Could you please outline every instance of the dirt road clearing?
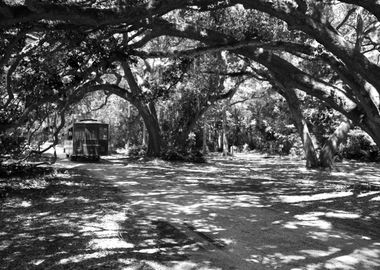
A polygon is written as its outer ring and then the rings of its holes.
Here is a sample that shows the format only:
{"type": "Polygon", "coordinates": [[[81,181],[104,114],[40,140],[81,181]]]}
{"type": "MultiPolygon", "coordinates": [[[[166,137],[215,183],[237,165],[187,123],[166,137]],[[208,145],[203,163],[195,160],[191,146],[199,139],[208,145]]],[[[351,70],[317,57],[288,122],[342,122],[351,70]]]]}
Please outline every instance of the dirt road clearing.
{"type": "MultiPolygon", "coordinates": [[[[380,195],[379,164],[342,163],[336,172],[306,171],[302,162],[283,158],[269,158],[256,154],[251,154],[225,159],[219,156],[212,156],[207,164],[170,163],[158,160],[129,162],[120,156],[110,156],[98,163],[73,163],[63,159],[55,165],[64,169],[51,177],[39,179],[26,179],[0,199],[0,269],[154,269],[158,270],[233,269],[380,269],[380,195]]],[[[0,181],[0,189],[4,189],[7,181],[0,181]]]]}
{"type": "Polygon", "coordinates": [[[361,269],[380,269],[380,206],[380,191],[356,187],[369,186],[373,187],[380,186],[380,169],[378,164],[343,163],[339,167],[339,172],[306,171],[302,163],[288,159],[271,158],[267,159],[260,155],[239,155],[228,160],[214,156],[207,165],[170,163],[157,160],[146,163],[127,163],[117,159],[109,159],[102,164],[86,164],[86,169],[97,178],[105,180],[121,189],[124,197],[129,202],[128,209],[149,223],[159,222],[167,224],[193,242],[194,248],[183,251],[192,262],[197,263],[208,261],[208,267],[246,269],[361,269]]]}

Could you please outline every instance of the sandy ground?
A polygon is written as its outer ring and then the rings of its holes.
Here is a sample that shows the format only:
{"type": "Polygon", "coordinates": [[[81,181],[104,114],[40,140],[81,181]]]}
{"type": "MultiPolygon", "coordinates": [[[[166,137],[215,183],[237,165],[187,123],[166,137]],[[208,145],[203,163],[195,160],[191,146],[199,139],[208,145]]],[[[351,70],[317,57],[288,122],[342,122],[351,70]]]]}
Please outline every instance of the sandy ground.
{"type": "Polygon", "coordinates": [[[379,165],[347,163],[340,164],[338,168],[339,172],[306,171],[302,162],[297,162],[289,159],[267,158],[261,155],[252,155],[238,155],[233,158],[212,157],[207,165],[170,163],[157,160],[146,163],[127,163],[117,158],[110,158],[101,164],[87,164],[82,166],[97,178],[106,180],[121,189],[124,197],[131,202],[129,209],[142,215],[149,221],[160,221],[168,223],[202,244],[206,250],[195,251],[191,256],[196,262],[210,261],[212,265],[225,269],[235,268],[242,269],[260,269],[264,267],[271,269],[380,269],[380,228],[379,223],[380,191],[364,192],[356,191],[348,186],[371,183],[380,185],[380,170],[379,165]]]}
{"type": "MultiPolygon", "coordinates": [[[[74,168],[87,175],[89,180],[108,187],[108,194],[99,192],[89,199],[84,194],[79,195],[90,204],[96,205],[97,212],[85,211],[76,213],[78,237],[86,236],[83,250],[73,255],[65,248],[66,255],[50,264],[44,264],[42,259],[27,269],[151,269],[336,269],[380,269],[380,164],[365,164],[350,162],[342,162],[334,172],[306,170],[302,161],[276,157],[268,157],[258,154],[238,154],[234,157],[224,158],[218,155],[211,155],[207,164],[170,163],[159,160],[130,162],[121,156],[107,156],[98,163],[74,163],[63,159],[57,163],[57,167],[74,168]],[[106,196],[110,201],[99,203],[95,201],[96,196],[106,196]]],[[[73,217],[69,214],[66,219],[70,221],[73,217]]],[[[9,249],[5,256],[11,257],[9,249]]]]}

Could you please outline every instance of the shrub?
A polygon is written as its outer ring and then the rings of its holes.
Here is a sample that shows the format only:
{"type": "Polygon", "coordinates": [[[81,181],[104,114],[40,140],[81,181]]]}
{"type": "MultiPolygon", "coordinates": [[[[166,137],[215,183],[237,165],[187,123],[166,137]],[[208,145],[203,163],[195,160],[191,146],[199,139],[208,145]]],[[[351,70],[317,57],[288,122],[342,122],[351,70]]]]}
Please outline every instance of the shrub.
{"type": "Polygon", "coordinates": [[[29,149],[29,147],[26,143],[26,138],[24,137],[18,136],[14,134],[10,135],[6,134],[1,134],[0,137],[0,165],[7,160],[17,160],[21,158],[26,155],[29,149]]]}
{"type": "Polygon", "coordinates": [[[33,165],[23,164],[13,163],[11,164],[2,164],[0,167],[0,177],[8,178],[9,177],[35,177],[42,176],[48,174],[54,173],[54,169],[49,167],[37,167],[33,165]]]}
{"type": "Polygon", "coordinates": [[[134,146],[129,147],[127,152],[128,156],[129,156],[133,158],[141,157],[145,156],[147,151],[147,147],[146,146],[142,146],[132,145],[134,146]]]}
{"type": "Polygon", "coordinates": [[[196,150],[185,152],[187,151],[182,151],[175,149],[169,149],[162,154],[162,159],[169,161],[179,161],[184,162],[201,163],[205,163],[206,161],[202,152],[196,150]]]}
{"type": "Polygon", "coordinates": [[[375,144],[371,137],[364,132],[360,130],[354,130],[349,133],[348,138],[346,144],[342,148],[339,154],[344,158],[365,161],[379,161],[380,157],[379,148],[375,144]]]}

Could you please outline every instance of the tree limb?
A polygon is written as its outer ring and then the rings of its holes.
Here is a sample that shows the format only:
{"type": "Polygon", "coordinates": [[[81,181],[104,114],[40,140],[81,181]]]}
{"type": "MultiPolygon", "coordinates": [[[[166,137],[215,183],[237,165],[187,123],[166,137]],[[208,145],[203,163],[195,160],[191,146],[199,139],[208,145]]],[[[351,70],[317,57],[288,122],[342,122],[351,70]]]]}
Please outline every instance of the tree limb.
{"type": "Polygon", "coordinates": [[[218,52],[222,50],[234,50],[247,47],[260,48],[270,49],[275,50],[283,50],[292,52],[295,50],[307,54],[311,54],[315,52],[315,48],[304,44],[296,43],[292,42],[280,41],[265,42],[258,40],[245,40],[241,41],[235,41],[230,43],[213,45],[213,46],[202,47],[186,50],[159,51],[155,51],[149,52],[141,50],[132,50],[127,53],[138,56],[144,59],[149,58],[169,58],[173,57],[177,58],[182,57],[191,57],[201,55],[205,53],[209,53],[218,52]]]}
{"type": "Polygon", "coordinates": [[[96,108],[91,111],[97,111],[101,109],[107,105],[109,97],[110,97],[110,94],[107,94],[105,99],[103,103],[97,108],[96,108]]]}
{"type": "Polygon", "coordinates": [[[338,1],[342,2],[355,5],[358,6],[360,6],[364,8],[375,16],[380,22],[380,4],[378,1],[370,0],[340,0],[338,1]]]}
{"type": "Polygon", "coordinates": [[[352,14],[355,13],[356,9],[357,8],[353,8],[349,10],[346,15],[344,19],[339,24],[336,28],[336,30],[339,30],[347,21],[352,14]]]}

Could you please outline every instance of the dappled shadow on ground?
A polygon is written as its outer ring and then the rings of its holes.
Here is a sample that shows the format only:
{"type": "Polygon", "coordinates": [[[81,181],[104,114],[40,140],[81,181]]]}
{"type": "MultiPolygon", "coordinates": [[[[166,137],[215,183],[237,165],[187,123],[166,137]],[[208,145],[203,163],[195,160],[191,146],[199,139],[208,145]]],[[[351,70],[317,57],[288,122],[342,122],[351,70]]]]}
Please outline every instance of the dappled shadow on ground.
{"type": "Polygon", "coordinates": [[[217,266],[227,270],[230,265],[235,265],[237,269],[246,269],[262,267],[273,269],[374,269],[380,268],[380,190],[380,169],[379,164],[343,163],[333,172],[304,169],[304,162],[283,158],[274,158],[266,159],[259,155],[249,155],[226,159],[218,156],[213,156],[208,164],[198,164],[170,163],[156,160],[148,162],[134,162],[127,164],[109,164],[104,168],[88,168],[95,174],[121,187],[125,195],[131,202],[131,208],[140,213],[150,220],[163,220],[180,231],[190,236],[213,252],[192,253],[192,256],[206,256],[217,266]]]}
{"type": "Polygon", "coordinates": [[[380,191],[375,187],[380,186],[380,164],[341,163],[335,172],[305,170],[303,162],[284,158],[267,158],[254,154],[224,158],[213,155],[207,164],[170,163],[158,160],[144,161],[128,161],[118,158],[109,158],[98,163],[76,163],[77,169],[89,172],[88,176],[60,174],[56,177],[45,181],[42,188],[25,191],[20,190],[5,198],[0,209],[0,268],[11,269],[253,269],[380,269],[380,191]]]}
{"type": "MultiPolygon", "coordinates": [[[[189,261],[186,255],[187,251],[195,251],[203,248],[198,243],[181,232],[173,230],[171,226],[163,221],[153,220],[132,210],[128,201],[119,197],[118,189],[107,182],[103,182],[86,175],[75,174],[73,170],[42,178],[17,180],[11,183],[7,179],[0,180],[1,188],[8,191],[0,200],[0,269],[154,269],[155,265],[164,265],[176,267],[201,267],[201,265],[189,261]]],[[[208,266],[207,261],[201,264],[208,266]]]]}

